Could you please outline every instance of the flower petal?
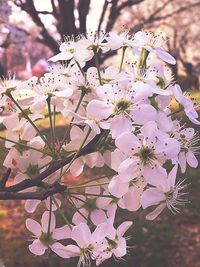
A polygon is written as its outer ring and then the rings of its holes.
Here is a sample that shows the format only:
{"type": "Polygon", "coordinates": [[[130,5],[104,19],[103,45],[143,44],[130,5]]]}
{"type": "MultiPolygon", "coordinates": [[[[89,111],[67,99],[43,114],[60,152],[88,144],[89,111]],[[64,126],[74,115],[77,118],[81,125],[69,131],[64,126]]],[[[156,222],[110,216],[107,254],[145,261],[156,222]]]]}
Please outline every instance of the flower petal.
{"type": "MultiPolygon", "coordinates": [[[[42,229],[44,233],[47,233],[48,232],[48,228],[49,224],[50,213],[49,211],[45,211],[42,216],[41,225],[42,223],[42,229]]],[[[55,216],[52,212],[51,214],[50,230],[51,233],[55,228],[56,224],[55,216]]]]}
{"type": "Polygon", "coordinates": [[[106,102],[98,100],[93,100],[88,104],[87,109],[87,116],[90,117],[100,119],[107,119],[113,112],[113,106],[106,103],[106,102]]]}
{"type": "Polygon", "coordinates": [[[80,224],[74,227],[72,231],[72,235],[71,237],[79,246],[83,248],[88,246],[90,244],[91,240],[91,233],[89,228],[87,224],[85,223],[80,223],[80,224]]]}
{"type": "Polygon", "coordinates": [[[119,226],[117,229],[117,236],[120,237],[124,236],[125,232],[132,226],[133,222],[131,221],[126,221],[124,222],[120,225],[119,226]]]}
{"type": "Polygon", "coordinates": [[[71,230],[68,225],[65,225],[65,226],[58,228],[54,229],[52,234],[52,238],[56,240],[59,240],[71,238],[71,230]]]}
{"type": "Polygon", "coordinates": [[[191,150],[189,150],[186,154],[187,163],[192,167],[195,168],[197,168],[198,164],[198,161],[194,154],[193,154],[191,150]]]}
{"type": "Polygon", "coordinates": [[[160,191],[156,188],[150,188],[146,190],[145,190],[142,195],[141,198],[141,202],[143,209],[145,209],[150,206],[154,205],[158,205],[161,201],[165,201],[166,198],[164,193],[160,191]]]}
{"type": "Polygon", "coordinates": [[[166,203],[163,203],[161,204],[153,211],[146,216],[146,219],[149,220],[153,220],[163,211],[166,206],[166,203]]]}
{"type": "Polygon", "coordinates": [[[106,215],[104,211],[99,209],[95,209],[97,210],[92,211],[90,215],[91,221],[96,225],[98,225],[105,222],[107,219],[106,215]]]}
{"type": "Polygon", "coordinates": [[[36,221],[32,219],[27,219],[26,222],[26,228],[31,232],[37,237],[40,237],[42,232],[42,229],[40,224],[36,221]]]}
{"type": "Polygon", "coordinates": [[[29,249],[33,254],[38,255],[39,255],[39,256],[44,254],[46,249],[47,249],[47,247],[43,245],[40,241],[41,240],[36,239],[36,241],[35,239],[31,245],[29,245],[29,249]]]}
{"type": "Polygon", "coordinates": [[[157,48],[156,50],[156,54],[157,54],[159,58],[168,63],[174,65],[176,64],[176,62],[175,58],[163,49],[161,48],[157,48]]]}
{"type": "Polygon", "coordinates": [[[51,250],[57,254],[59,256],[66,259],[71,257],[71,253],[67,251],[66,247],[63,245],[57,242],[55,243],[54,244],[50,246],[51,250]]]}
{"type": "Polygon", "coordinates": [[[25,209],[28,213],[32,213],[36,210],[37,206],[42,202],[40,200],[27,200],[25,204],[25,209]]]}

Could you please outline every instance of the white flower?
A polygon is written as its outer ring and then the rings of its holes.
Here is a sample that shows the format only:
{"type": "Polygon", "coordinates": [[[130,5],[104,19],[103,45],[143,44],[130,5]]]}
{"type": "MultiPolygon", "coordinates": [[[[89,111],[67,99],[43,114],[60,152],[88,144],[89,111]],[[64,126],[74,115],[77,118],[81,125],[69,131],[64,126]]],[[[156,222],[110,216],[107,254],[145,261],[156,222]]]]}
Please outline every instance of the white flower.
{"type": "Polygon", "coordinates": [[[96,49],[96,52],[98,52],[100,48],[103,53],[108,52],[109,48],[106,41],[106,34],[103,32],[97,33],[99,32],[92,32],[89,34],[87,34],[87,40],[90,41],[90,46],[89,44],[88,49],[96,49]]]}
{"type": "MultiPolygon", "coordinates": [[[[89,196],[86,196],[78,195],[79,200],[77,200],[74,202],[79,210],[74,213],[72,220],[76,225],[82,222],[86,222],[87,217],[88,218],[96,225],[100,224],[106,221],[111,213],[113,213],[115,209],[115,206],[111,205],[112,199],[111,197],[105,197],[105,195],[109,195],[109,192],[100,187],[97,182],[93,182],[92,184],[88,183],[88,187],[85,190],[85,194],[89,196]],[[91,187],[89,186],[92,185],[91,187]]],[[[72,197],[73,199],[73,194],[72,197]]]]}
{"type": "Polygon", "coordinates": [[[91,43],[89,40],[84,37],[81,37],[78,41],[72,40],[74,39],[67,41],[67,40],[60,45],[60,50],[61,52],[54,56],[49,59],[49,61],[53,61],[54,62],[62,60],[68,60],[75,59],[73,60],[80,62],[78,63],[83,63],[90,60],[94,55],[93,51],[91,49],[87,49],[90,47],[91,43]]]}
{"type": "Polygon", "coordinates": [[[106,238],[107,242],[107,246],[101,254],[96,258],[96,262],[97,266],[103,262],[105,260],[111,257],[112,257],[113,254],[115,258],[119,259],[126,255],[127,254],[127,250],[126,239],[123,237],[126,231],[132,226],[132,222],[130,221],[124,221],[116,230],[111,222],[109,225],[108,233],[106,238]]]}
{"type": "MultiPolygon", "coordinates": [[[[70,168],[71,175],[78,176],[83,172],[83,170],[85,164],[91,168],[95,167],[94,166],[98,167],[102,167],[104,165],[104,161],[102,156],[100,152],[98,151],[97,151],[90,154],[83,156],[79,157],[75,159],[70,168]]],[[[88,131],[88,127],[85,127],[83,130],[77,126],[73,126],[70,132],[70,137],[71,141],[63,147],[65,150],[69,151],[73,151],[79,148],[88,131]]],[[[94,132],[91,132],[86,142],[86,144],[94,138],[95,134],[94,132]]]]}
{"type": "Polygon", "coordinates": [[[16,80],[15,75],[13,75],[9,74],[7,78],[1,78],[0,81],[0,96],[1,96],[6,93],[11,91],[15,90],[19,82],[19,81],[16,80]]]}
{"type": "Polygon", "coordinates": [[[118,137],[123,132],[132,130],[132,124],[136,123],[143,124],[156,118],[156,111],[153,106],[150,105],[148,97],[152,95],[151,87],[146,84],[135,83],[130,86],[128,81],[121,81],[118,85],[112,84],[106,84],[97,88],[97,94],[101,100],[93,100],[89,103],[90,113],[97,115],[101,119],[107,119],[111,117],[109,121],[111,122],[110,128],[112,136],[114,139],[118,137]]]}
{"type": "Polygon", "coordinates": [[[179,123],[177,122],[176,121],[176,126],[172,130],[170,134],[178,141],[179,141],[181,148],[181,150],[178,156],[178,160],[183,174],[186,170],[186,164],[188,163],[190,167],[197,168],[198,165],[198,161],[195,155],[197,155],[198,154],[200,149],[199,145],[199,141],[200,139],[197,132],[192,128],[187,128],[181,127],[179,123]]]}
{"type": "Polygon", "coordinates": [[[69,226],[66,225],[60,228],[56,228],[56,223],[54,214],[47,211],[42,215],[41,226],[39,223],[32,219],[27,219],[26,222],[26,226],[29,231],[33,233],[34,240],[32,244],[30,246],[29,244],[29,249],[33,254],[38,255],[43,255],[48,248],[49,248],[55,252],[55,253],[59,252],[58,248],[61,244],[57,242],[59,240],[66,239],[71,237],[69,226]],[[51,216],[50,220],[50,224],[49,221],[49,216],[51,216]],[[49,233],[48,231],[49,228],[49,233]]]}
{"type": "Polygon", "coordinates": [[[79,261],[77,266],[80,267],[80,266],[87,267],[91,266],[91,259],[95,259],[99,254],[101,252],[102,252],[105,247],[104,240],[108,232],[108,228],[107,223],[99,224],[96,228],[94,232],[92,234],[87,224],[85,223],[80,223],[80,224],[72,228],[71,237],[76,243],[76,245],[70,245],[59,247],[60,253],[57,254],[64,258],[75,257],[79,256],[79,261]]]}
{"type": "Polygon", "coordinates": [[[111,50],[116,50],[122,47],[128,47],[133,45],[132,38],[127,31],[125,32],[123,32],[118,35],[118,34],[111,32],[109,33],[108,37],[106,37],[107,42],[107,46],[110,47],[111,50]]]}
{"type": "Polygon", "coordinates": [[[159,58],[166,62],[170,64],[176,64],[176,60],[167,52],[162,47],[166,40],[162,34],[157,34],[157,35],[152,32],[146,32],[138,31],[134,36],[134,40],[133,42],[135,47],[145,48],[146,50],[150,52],[154,52],[159,58]]]}
{"type": "Polygon", "coordinates": [[[194,108],[194,104],[192,100],[184,96],[182,92],[181,88],[177,83],[175,86],[171,86],[170,89],[172,90],[173,94],[176,99],[183,107],[186,115],[189,119],[192,122],[197,125],[200,125],[200,121],[197,120],[198,116],[198,114],[196,110],[194,108]]]}
{"type": "Polygon", "coordinates": [[[142,135],[137,136],[131,133],[126,132],[121,135],[117,138],[115,143],[118,148],[126,155],[126,159],[119,165],[118,170],[119,174],[124,176],[124,180],[130,181],[133,173],[138,176],[143,175],[147,182],[153,185],[163,181],[166,177],[166,171],[163,165],[167,160],[175,160],[180,150],[180,145],[178,141],[164,134],[159,132],[155,122],[149,122],[142,127],[141,131],[142,135]]]}
{"type": "Polygon", "coordinates": [[[165,207],[167,207],[172,213],[179,212],[179,207],[188,202],[182,198],[186,193],[182,192],[179,191],[181,191],[187,186],[182,184],[185,181],[181,181],[176,184],[177,165],[175,165],[168,175],[167,179],[163,180],[162,183],[157,184],[157,187],[153,188],[150,188],[144,191],[141,198],[142,207],[145,209],[153,205],[158,205],[155,210],[154,210],[145,217],[149,220],[153,220],[162,212],[165,207]]]}
{"type": "Polygon", "coordinates": [[[113,177],[109,184],[108,188],[110,193],[119,199],[117,203],[120,208],[126,209],[130,211],[135,211],[139,209],[141,205],[141,203],[140,199],[144,189],[147,184],[147,183],[142,176],[136,177],[133,175],[130,179],[130,181],[124,180],[124,176],[117,176],[113,177]]]}

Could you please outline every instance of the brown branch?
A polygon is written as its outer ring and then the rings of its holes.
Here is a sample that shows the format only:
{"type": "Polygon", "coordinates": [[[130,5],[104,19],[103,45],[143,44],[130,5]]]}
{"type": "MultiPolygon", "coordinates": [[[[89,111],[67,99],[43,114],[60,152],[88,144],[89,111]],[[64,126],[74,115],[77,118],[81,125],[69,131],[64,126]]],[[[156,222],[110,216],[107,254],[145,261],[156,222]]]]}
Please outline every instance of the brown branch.
{"type": "Polygon", "coordinates": [[[87,32],[86,25],[86,19],[89,11],[90,5],[90,0],[79,0],[78,7],[79,18],[80,28],[79,26],[80,33],[86,34],[85,33],[87,32]]]}
{"type": "Polygon", "coordinates": [[[49,33],[46,28],[39,16],[40,11],[39,13],[36,9],[33,0],[26,0],[25,2],[19,1],[15,1],[15,4],[19,6],[22,10],[26,11],[30,16],[35,24],[39,27],[41,28],[40,34],[42,35],[43,39],[43,43],[45,43],[54,53],[58,53],[59,51],[58,44],[55,40],[49,33]]]}
{"type": "MultiPolygon", "coordinates": [[[[4,190],[0,190],[1,194],[3,192],[11,192],[16,193],[28,188],[35,187],[33,186],[39,187],[43,187],[44,185],[43,180],[60,169],[66,165],[70,163],[74,156],[74,154],[66,158],[65,158],[51,164],[46,170],[41,173],[36,177],[31,179],[27,179],[14,185],[4,188],[4,190]]],[[[78,157],[95,152],[96,150],[96,144],[101,136],[102,134],[102,133],[98,135],[92,140],[84,147],[83,147],[77,155],[76,157],[78,157]]]]}
{"type": "Polygon", "coordinates": [[[110,9],[110,12],[106,28],[106,32],[107,32],[111,31],[117,19],[121,14],[121,12],[124,8],[139,4],[140,3],[144,1],[145,0],[128,0],[124,2],[120,5],[118,7],[117,2],[118,2],[117,0],[113,0],[112,3],[112,5],[110,9]]]}
{"type": "Polygon", "coordinates": [[[163,11],[163,10],[169,3],[173,1],[174,0],[169,0],[165,2],[152,13],[147,19],[143,18],[143,21],[141,21],[130,30],[131,33],[141,30],[144,26],[148,24],[153,23],[156,16],[157,15],[162,11],[163,11]]]}
{"type": "Polygon", "coordinates": [[[107,0],[105,0],[104,3],[101,15],[99,22],[97,31],[99,35],[101,28],[101,26],[103,22],[106,11],[109,3],[107,0]]]}
{"type": "Polygon", "coordinates": [[[55,18],[58,19],[59,17],[56,6],[54,0],[51,0],[52,9],[52,13],[55,18]]]}
{"type": "Polygon", "coordinates": [[[158,21],[163,20],[165,19],[173,16],[183,12],[189,9],[196,7],[200,5],[200,2],[195,2],[197,3],[189,4],[178,9],[174,11],[163,16],[157,17],[154,18],[153,21],[158,21]]]}
{"type": "Polygon", "coordinates": [[[0,190],[0,200],[4,200],[19,199],[21,200],[30,199],[44,200],[50,196],[54,195],[58,193],[62,193],[67,190],[67,187],[64,185],[57,183],[56,183],[52,185],[48,185],[50,186],[46,188],[41,190],[40,192],[29,192],[25,193],[17,192],[1,192],[0,190]]]}
{"type": "Polygon", "coordinates": [[[169,0],[167,1],[162,5],[155,10],[148,18],[149,19],[145,20],[145,23],[151,23],[154,19],[156,15],[160,13],[163,9],[167,7],[167,5],[168,5],[174,0],[169,0]]]}
{"type": "Polygon", "coordinates": [[[69,36],[78,34],[77,29],[75,24],[74,9],[74,0],[58,0],[59,17],[58,22],[57,28],[61,36],[65,35],[69,36]]]}
{"type": "Polygon", "coordinates": [[[11,171],[11,170],[9,167],[6,172],[3,176],[1,180],[0,181],[0,190],[4,189],[9,178],[11,171]]]}
{"type": "Polygon", "coordinates": [[[119,12],[123,9],[127,7],[129,7],[140,3],[144,1],[145,0],[128,0],[122,3],[122,4],[118,6],[117,11],[119,12]]]}
{"type": "Polygon", "coordinates": [[[37,11],[38,14],[47,15],[53,15],[53,12],[47,11],[37,11]]]}

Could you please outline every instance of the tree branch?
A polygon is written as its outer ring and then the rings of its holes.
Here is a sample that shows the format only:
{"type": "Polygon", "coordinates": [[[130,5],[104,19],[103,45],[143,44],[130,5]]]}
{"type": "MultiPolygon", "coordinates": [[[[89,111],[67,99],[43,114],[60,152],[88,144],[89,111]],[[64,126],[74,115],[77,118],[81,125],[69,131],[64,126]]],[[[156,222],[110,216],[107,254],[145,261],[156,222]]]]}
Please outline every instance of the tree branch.
{"type": "Polygon", "coordinates": [[[90,6],[90,0],[79,0],[78,7],[79,18],[80,28],[79,27],[80,33],[86,34],[85,33],[87,32],[86,23],[87,14],[88,14],[90,6]]]}
{"type": "Polygon", "coordinates": [[[69,36],[78,34],[77,33],[77,29],[75,24],[74,9],[74,0],[58,0],[59,10],[59,16],[57,28],[61,36],[65,35],[69,36]]]}
{"type": "MultiPolygon", "coordinates": [[[[189,4],[178,9],[174,11],[163,16],[158,17],[154,17],[153,20],[154,21],[158,21],[163,20],[165,19],[173,16],[183,12],[189,9],[196,7],[200,5],[200,2],[195,2],[197,3],[189,4]]],[[[149,23],[152,22],[152,18],[149,22],[149,18],[146,22],[145,20],[145,23],[149,23]]]]}
{"type": "MultiPolygon", "coordinates": [[[[0,188],[0,193],[5,193],[6,192],[12,193],[16,193],[28,188],[35,187],[33,186],[40,187],[44,187],[44,185],[43,180],[60,169],[66,165],[70,163],[74,156],[74,154],[66,158],[65,158],[51,164],[46,170],[41,173],[36,177],[31,179],[27,179],[14,185],[7,187],[2,190],[0,188]]],[[[92,153],[96,151],[96,145],[103,133],[103,131],[99,134],[84,147],[83,147],[77,155],[77,158],[81,156],[86,155],[92,153]]],[[[2,198],[4,196],[6,196],[2,194],[2,198]]]]}
{"type": "Polygon", "coordinates": [[[100,32],[102,23],[104,19],[105,14],[109,3],[107,0],[105,0],[102,11],[98,26],[98,30],[97,28],[98,35],[100,32]]]}
{"type": "Polygon", "coordinates": [[[41,30],[40,34],[42,35],[43,39],[43,43],[45,43],[54,53],[58,53],[59,51],[58,43],[54,40],[54,39],[49,33],[45,27],[45,26],[39,16],[39,13],[41,13],[37,11],[33,2],[33,0],[27,0],[23,3],[22,1],[15,1],[15,4],[19,6],[23,10],[27,12],[31,17],[33,21],[37,26],[41,28],[41,30]]]}
{"type": "Polygon", "coordinates": [[[4,200],[19,199],[21,200],[30,199],[44,200],[50,196],[54,195],[58,193],[62,193],[67,190],[67,187],[64,185],[58,183],[54,183],[56,184],[51,185],[45,189],[43,189],[39,192],[29,192],[25,193],[15,192],[1,192],[0,190],[0,200],[4,200]]]}
{"type": "Polygon", "coordinates": [[[53,12],[49,11],[37,11],[38,14],[47,15],[53,15],[53,12]]]}
{"type": "Polygon", "coordinates": [[[117,19],[121,13],[121,12],[124,8],[139,4],[140,3],[144,1],[145,0],[128,0],[124,2],[120,5],[118,7],[117,2],[118,2],[117,0],[113,0],[112,2],[112,6],[111,7],[109,16],[108,21],[106,28],[106,32],[107,32],[111,31],[117,19]]]}
{"type": "Polygon", "coordinates": [[[1,180],[0,181],[0,190],[4,189],[9,178],[11,171],[11,170],[9,167],[6,172],[3,176],[1,180]]]}
{"type": "Polygon", "coordinates": [[[123,9],[127,7],[129,7],[140,3],[144,1],[145,0],[128,0],[122,3],[122,4],[118,6],[117,11],[119,12],[123,9]]]}
{"type": "Polygon", "coordinates": [[[55,18],[58,19],[59,16],[57,10],[54,0],[51,0],[52,9],[52,13],[55,18]]]}

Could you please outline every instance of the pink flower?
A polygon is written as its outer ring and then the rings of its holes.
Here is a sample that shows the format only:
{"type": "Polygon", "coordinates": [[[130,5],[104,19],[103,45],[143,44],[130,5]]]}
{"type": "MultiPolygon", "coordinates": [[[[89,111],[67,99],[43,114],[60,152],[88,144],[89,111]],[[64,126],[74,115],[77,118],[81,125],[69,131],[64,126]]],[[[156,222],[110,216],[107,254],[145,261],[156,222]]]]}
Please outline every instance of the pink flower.
{"type": "Polygon", "coordinates": [[[176,160],[178,154],[180,150],[180,145],[178,141],[174,139],[169,137],[158,130],[155,122],[150,122],[141,127],[141,135],[137,136],[131,133],[126,132],[119,136],[116,140],[116,146],[126,155],[126,159],[122,161],[118,168],[118,171],[120,175],[124,176],[124,180],[129,181],[134,173],[137,176],[143,175],[147,182],[153,185],[163,181],[167,175],[166,171],[163,165],[167,160],[176,160]]]}
{"type": "Polygon", "coordinates": [[[29,249],[33,254],[38,255],[43,255],[48,248],[49,248],[56,253],[57,253],[58,247],[60,246],[58,242],[57,241],[59,240],[66,239],[71,237],[71,232],[69,226],[66,225],[60,228],[55,228],[56,226],[55,216],[53,213],[49,214],[51,213],[47,211],[42,215],[41,226],[39,223],[32,219],[27,219],[26,222],[26,226],[29,231],[33,233],[34,240],[30,246],[29,244],[29,249]]]}
{"type": "Polygon", "coordinates": [[[113,256],[114,255],[117,259],[121,258],[127,254],[127,250],[126,239],[123,237],[126,231],[132,226],[132,222],[130,221],[125,221],[116,229],[114,228],[112,223],[110,223],[108,231],[108,234],[106,238],[107,244],[107,248],[101,253],[99,255],[96,259],[96,262],[97,266],[103,262],[105,260],[113,256]]]}
{"type": "MultiPolygon", "coordinates": [[[[92,185],[97,185],[95,186],[90,187],[91,183],[88,183],[88,187],[85,190],[85,194],[92,194],[86,197],[80,195],[80,197],[78,194],[79,201],[75,199],[76,201],[74,202],[79,210],[74,213],[72,220],[76,225],[81,223],[82,222],[87,222],[87,218],[88,218],[96,225],[103,223],[108,219],[114,211],[115,210],[115,206],[111,205],[112,199],[112,198],[107,197],[103,196],[109,194],[106,190],[99,186],[97,182],[93,182],[92,185]],[[93,193],[95,195],[97,196],[92,196],[93,193]]],[[[73,199],[73,194],[72,197],[73,199]]]]}
{"type": "Polygon", "coordinates": [[[179,208],[180,206],[185,204],[187,202],[181,197],[187,194],[183,192],[179,192],[181,191],[187,186],[182,184],[185,181],[181,181],[176,184],[177,165],[175,165],[168,175],[167,179],[163,180],[160,184],[159,182],[156,187],[152,188],[146,189],[142,195],[141,199],[142,207],[145,209],[153,205],[157,205],[156,209],[150,213],[145,217],[149,220],[153,220],[162,212],[165,207],[167,207],[172,213],[179,212],[179,208]]]}
{"type": "Polygon", "coordinates": [[[102,120],[109,119],[110,123],[110,129],[113,139],[117,138],[120,134],[126,131],[131,131],[132,127],[132,123],[134,126],[134,123],[143,124],[156,118],[156,111],[153,106],[150,105],[148,97],[152,96],[152,91],[150,86],[146,84],[135,83],[130,86],[129,81],[122,81],[117,84],[119,85],[111,84],[106,84],[97,88],[97,94],[101,100],[93,100],[89,103],[89,107],[90,114],[97,114],[98,118],[102,120]]]}
{"type": "Polygon", "coordinates": [[[91,264],[91,259],[96,259],[100,252],[102,252],[105,247],[104,240],[108,232],[108,227],[107,223],[99,224],[96,228],[94,232],[92,234],[87,224],[85,223],[80,223],[80,224],[72,228],[71,237],[76,243],[76,245],[74,245],[60,246],[58,254],[62,257],[64,258],[73,257],[79,257],[78,267],[79,266],[90,266],[91,264]]]}
{"type": "Polygon", "coordinates": [[[133,45],[137,47],[144,48],[148,51],[151,52],[155,53],[159,58],[166,62],[170,64],[176,64],[176,60],[167,52],[162,47],[166,40],[163,35],[159,34],[156,35],[152,32],[146,32],[138,31],[134,36],[134,38],[133,45]]]}
{"type": "Polygon", "coordinates": [[[184,96],[182,92],[181,88],[177,83],[175,86],[171,86],[171,89],[176,99],[183,107],[186,115],[189,119],[189,120],[195,124],[200,125],[200,122],[196,119],[198,118],[198,114],[196,110],[194,108],[194,104],[192,100],[184,96]]]}
{"type": "Polygon", "coordinates": [[[114,196],[118,198],[119,198],[117,202],[118,206],[121,208],[126,209],[130,211],[134,211],[138,210],[141,206],[141,196],[145,187],[147,184],[143,177],[138,177],[133,174],[132,179],[131,177],[129,181],[125,180],[124,181],[124,176],[117,176],[113,177],[109,184],[108,189],[109,187],[109,192],[114,196]]]}

